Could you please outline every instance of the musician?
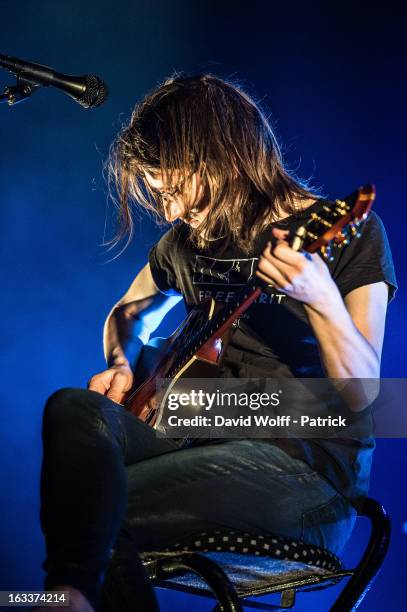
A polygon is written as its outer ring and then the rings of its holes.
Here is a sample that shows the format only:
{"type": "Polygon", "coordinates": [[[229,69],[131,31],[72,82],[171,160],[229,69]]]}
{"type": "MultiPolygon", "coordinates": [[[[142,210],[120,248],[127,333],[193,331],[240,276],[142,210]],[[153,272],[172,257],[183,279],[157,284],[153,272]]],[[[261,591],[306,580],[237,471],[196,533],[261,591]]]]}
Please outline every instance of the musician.
{"type": "Polygon", "coordinates": [[[47,545],[46,588],[69,589],[76,610],[97,609],[105,570],[119,567],[130,592],[121,593],[121,609],[158,610],[156,600],[136,552],[160,549],[191,533],[222,527],[262,534],[276,533],[339,551],[346,542],[356,517],[350,498],[367,492],[373,440],[265,439],[196,440],[184,447],[171,438],[157,438],[153,429],[124,409],[121,403],[131,387],[140,351],[166,314],[182,297],[188,310],[211,296],[226,302],[242,284],[258,275],[268,286],[240,320],[227,349],[220,376],[240,378],[285,377],[378,378],[387,304],[397,288],[385,228],[373,212],[364,226],[361,237],[336,253],[331,261],[293,250],[286,241],[289,233],[325,206],[327,200],[285,168],[273,130],[257,105],[240,87],[207,74],[194,77],[177,76],[165,82],[136,106],[129,124],[121,131],[112,150],[110,169],[118,194],[122,224],[118,238],[132,231],[131,202],[135,201],[172,225],[149,251],[149,259],[122,298],[113,306],[104,327],[104,350],[108,368],[90,378],[88,389],[62,389],[47,401],[43,427],[44,450],[41,517],[47,545]]]}

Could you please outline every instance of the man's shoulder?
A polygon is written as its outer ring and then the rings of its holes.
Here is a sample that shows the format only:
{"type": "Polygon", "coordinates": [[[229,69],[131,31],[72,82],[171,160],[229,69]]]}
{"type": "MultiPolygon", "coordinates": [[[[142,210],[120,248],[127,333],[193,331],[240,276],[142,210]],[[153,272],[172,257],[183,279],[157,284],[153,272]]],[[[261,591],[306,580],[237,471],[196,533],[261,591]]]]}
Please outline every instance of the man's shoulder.
{"type": "Polygon", "coordinates": [[[185,244],[189,236],[189,228],[183,223],[174,224],[162,234],[158,241],[161,248],[165,247],[172,248],[176,246],[185,244]]]}

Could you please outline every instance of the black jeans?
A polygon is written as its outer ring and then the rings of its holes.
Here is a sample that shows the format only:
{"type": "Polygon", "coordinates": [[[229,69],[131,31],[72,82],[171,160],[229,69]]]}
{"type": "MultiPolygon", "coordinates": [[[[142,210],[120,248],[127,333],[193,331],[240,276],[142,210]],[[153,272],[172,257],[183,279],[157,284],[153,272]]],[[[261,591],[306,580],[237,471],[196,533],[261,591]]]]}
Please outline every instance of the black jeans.
{"type": "Polygon", "coordinates": [[[137,553],[166,547],[186,536],[203,530],[225,528],[238,529],[260,535],[274,533],[311,542],[338,552],[347,540],[355,520],[354,509],[333,486],[306,463],[291,457],[275,445],[263,440],[233,440],[181,449],[172,439],[157,438],[153,429],[101,394],[81,389],[63,389],[50,396],[45,408],[43,426],[43,443],[44,451],[41,482],[41,521],[46,541],[47,558],[44,564],[47,588],[68,584],[82,591],[96,609],[99,605],[102,581],[115,563],[127,569],[126,580],[133,590],[129,595],[138,609],[147,611],[159,609],[137,553]]]}

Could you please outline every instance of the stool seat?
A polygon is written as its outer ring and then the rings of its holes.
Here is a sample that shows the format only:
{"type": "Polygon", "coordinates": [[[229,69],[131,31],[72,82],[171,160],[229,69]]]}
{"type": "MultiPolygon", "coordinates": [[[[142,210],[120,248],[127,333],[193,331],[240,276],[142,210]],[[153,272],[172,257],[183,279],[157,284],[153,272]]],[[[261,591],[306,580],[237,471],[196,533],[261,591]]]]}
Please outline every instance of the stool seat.
{"type": "Polygon", "coordinates": [[[217,569],[228,581],[238,598],[244,598],[284,590],[293,594],[293,589],[311,588],[315,584],[329,586],[350,572],[342,572],[342,564],[338,557],[329,551],[317,546],[275,535],[257,535],[235,530],[217,530],[210,532],[201,532],[185,536],[181,542],[176,542],[162,551],[145,552],[141,556],[148,576],[156,585],[210,597],[214,589],[205,572],[216,564],[217,569]],[[200,558],[197,563],[202,565],[188,572],[188,565],[198,554],[200,558]],[[164,575],[167,569],[168,576],[164,575]]]}
{"type": "MultiPolygon", "coordinates": [[[[279,592],[282,586],[286,588],[305,588],[317,584],[327,586],[336,582],[341,578],[350,574],[352,572],[329,569],[296,561],[284,560],[266,556],[225,552],[206,552],[201,554],[206,558],[216,563],[223,571],[234,587],[238,596],[242,598],[266,593],[279,592]]],[[[186,572],[179,575],[165,578],[165,586],[181,590],[188,588],[188,592],[206,596],[211,590],[207,581],[197,574],[192,572],[186,572]]],[[[164,552],[147,553],[142,555],[143,563],[149,577],[158,587],[160,582],[156,568],[155,561],[161,565],[165,561],[180,557],[180,551],[164,552]]],[[[188,555],[195,554],[190,552],[182,552],[182,559],[188,564],[188,555]]]]}

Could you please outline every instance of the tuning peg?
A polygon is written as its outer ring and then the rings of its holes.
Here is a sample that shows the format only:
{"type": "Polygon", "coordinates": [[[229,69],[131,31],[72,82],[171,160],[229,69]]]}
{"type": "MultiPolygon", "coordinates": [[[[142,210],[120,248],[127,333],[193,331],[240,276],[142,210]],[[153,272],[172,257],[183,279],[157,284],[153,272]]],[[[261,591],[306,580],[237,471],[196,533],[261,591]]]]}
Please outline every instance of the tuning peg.
{"type": "Polygon", "coordinates": [[[332,247],[330,243],[327,245],[323,245],[325,246],[321,247],[321,253],[323,257],[326,261],[331,262],[335,259],[334,258],[331,253],[332,253],[332,247]]]}
{"type": "Polygon", "coordinates": [[[356,237],[356,238],[360,237],[361,233],[359,229],[360,223],[360,221],[356,221],[352,223],[349,226],[352,237],[356,237]]]}
{"type": "Polygon", "coordinates": [[[336,211],[339,215],[343,216],[347,214],[349,210],[349,205],[344,201],[338,199],[334,202],[336,202],[336,211]]]}

